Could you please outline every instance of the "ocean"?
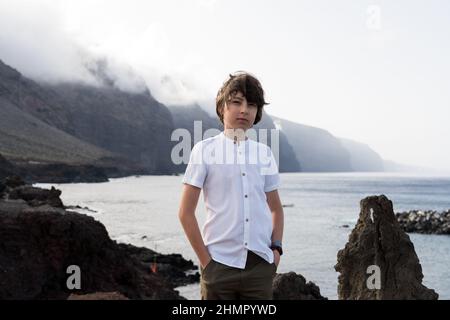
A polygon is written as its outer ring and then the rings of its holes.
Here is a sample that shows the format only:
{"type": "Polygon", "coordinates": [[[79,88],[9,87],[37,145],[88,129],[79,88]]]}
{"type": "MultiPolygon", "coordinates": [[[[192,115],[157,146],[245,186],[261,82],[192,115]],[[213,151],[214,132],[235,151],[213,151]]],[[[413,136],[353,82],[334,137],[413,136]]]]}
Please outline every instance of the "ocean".
{"type": "MultiPolygon", "coordinates": [[[[345,246],[349,235],[359,216],[359,201],[366,196],[385,194],[393,203],[395,212],[407,211],[412,209],[441,211],[450,209],[450,177],[446,177],[399,173],[282,173],[281,178],[280,197],[284,205],[285,223],[283,242],[284,254],[278,269],[279,273],[291,271],[302,274],[307,280],[316,283],[320,288],[322,295],[332,299],[337,299],[337,280],[338,274],[334,269],[337,259],[337,252],[345,246]]],[[[92,216],[105,225],[111,238],[117,241],[150,248],[163,253],[179,253],[198,264],[196,257],[187,240],[178,219],[178,210],[182,187],[181,176],[135,176],[123,178],[113,179],[104,183],[52,184],[35,184],[46,189],[54,186],[62,191],[62,199],[65,205],[77,205],[91,209],[78,211],[92,216]]],[[[450,299],[450,235],[431,235],[409,234],[421,263],[424,276],[423,284],[440,294],[440,299],[450,299]]],[[[183,296],[189,299],[200,299],[199,286],[196,284],[177,288],[183,296]]],[[[203,225],[205,213],[202,195],[197,210],[198,224],[203,225]]]]}

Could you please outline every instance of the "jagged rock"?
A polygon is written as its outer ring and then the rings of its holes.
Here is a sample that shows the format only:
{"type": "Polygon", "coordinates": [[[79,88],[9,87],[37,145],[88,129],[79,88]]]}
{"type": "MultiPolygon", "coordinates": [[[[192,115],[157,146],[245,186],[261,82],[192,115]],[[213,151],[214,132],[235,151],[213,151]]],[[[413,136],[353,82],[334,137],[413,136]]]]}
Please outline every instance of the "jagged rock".
{"type": "Polygon", "coordinates": [[[85,294],[86,295],[72,294],[70,295],[67,300],[129,300],[128,298],[121,294],[117,292],[95,292],[97,293],[85,294]]]}
{"type": "Polygon", "coordinates": [[[306,283],[305,278],[301,275],[294,272],[290,272],[282,274],[277,274],[273,281],[273,299],[276,300],[326,300],[328,299],[320,294],[320,290],[318,286],[311,282],[306,283]]]}
{"type": "Polygon", "coordinates": [[[439,298],[434,290],[426,288],[422,283],[423,276],[422,269],[410,238],[401,228],[394,214],[392,203],[385,195],[368,197],[360,201],[361,210],[358,222],[350,235],[345,248],[339,251],[337,257],[336,271],[340,273],[339,277],[338,292],[339,299],[416,299],[431,300],[439,298]],[[380,267],[380,290],[368,285],[368,278],[375,273],[368,271],[369,267],[374,265],[380,267]]]}
{"type": "Polygon", "coordinates": [[[198,282],[200,281],[200,276],[199,272],[195,272],[194,274],[186,275],[186,272],[199,269],[191,260],[186,260],[179,254],[168,254],[164,255],[147,248],[134,246],[127,244],[119,244],[120,247],[130,255],[140,261],[145,268],[149,270],[156,264],[157,273],[172,283],[176,287],[198,282]]]}
{"type": "Polygon", "coordinates": [[[7,187],[12,188],[14,188],[25,185],[25,183],[22,179],[22,178],[16,175],[11,175],[13,176],[6,177],[4,181],[4,185],[7,187]]]}
{"type": "MultiPolygon", "coordinates": [[[[0,300],[7,299],[67,299],[70,294],[89,294],[95,292],[117,292],[130,299],[183,299],[174,288],[178,280],[174,281],[167,276],[151,270],[143,264],[141,260],[132,255],[129,251],[142,252],[146,250],[130,246],[124,247],[111,240],[104,226],[92,217],[64,210],[62,207],[53,207],[48,204],[33,207],[22,198],[10,199],[10,194],[6,194],[6,200],[0,200],[0,300]],[[70,275],[68,266],[79,266],[81,273],[81,288],[74,290],[68,289],[67,282],[70,275]]],[[[154,252],[161,261],[174,262],[178,266],[184,265],[194,267],[180,256],[169,258],[154,252]]],[[[16,189],[24,190],[33,195],[43,192],[29,186],[20,186],[12,189],[8,188],[6,192],[15,192],[19,195],[24,195],[16,189]]],[[[52,190],[50,198],[61,195],[57,190],[52,190]]]]}
{"type": "Polygon", "coordinates": [[[131,299],[175,299],[180,298],[171,285],[161,277],[143,269],[139,263],[121,250],[114,241],[110,239],[104,226],[91,217],[75,213],[67,213],[63,214],[45,211],[40,208],[35,208],[15,214],[0,214],[0,267],[2,271],[0,275],[0,299],[66,299],[72,291],[67,288],[66,283],[68,277],[67,268],[72,265],[80,266],[82,280],[80,293],[86,293],[100,291],[118,291],[131,299]]]}
{"type": "Polygon", "coordinates": [[[450,234],[450,210],[445,211],[440,213],[435,211],[429,210],[425,211],[413,210],[412,211],[397,213],[396,217],[401,227],[407,232],[427,234],[450,234]]]}
{"type": "Polygon", "coordinates": [[[83,209],[81,210],[86,211],[93,213],[97,213],[98,211],[88,208],[90,207],[84,206],[86,207],[82,207],[79,205],[66,205],[63,207],[67,210],[72,210],[76,212],[79,212],[79,209],[83,209]]]}
{"type": "Polygon", "coordinates": [[[61,191],[56,189],[52,186],[50,190],[44,189],[28,186],[20,186],[10,191],[9,195],[9,199],[22,199],[26,201],[29,205],[35,207],[45,205],[47,204],[53,207],[64,208],[63,204],[60,198],[61,191]]]}

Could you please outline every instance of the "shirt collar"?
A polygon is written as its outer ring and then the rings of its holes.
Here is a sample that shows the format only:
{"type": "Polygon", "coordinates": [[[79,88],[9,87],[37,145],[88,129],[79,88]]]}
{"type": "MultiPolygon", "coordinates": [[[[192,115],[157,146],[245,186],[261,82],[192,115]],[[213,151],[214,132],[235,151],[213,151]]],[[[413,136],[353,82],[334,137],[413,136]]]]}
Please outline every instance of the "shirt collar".
{"type": "MultiPolygon", "coordinates": [[[[231,144],[234,145],[235,143],[234,143],[235,141],[234,140],[229,137],[226,136],[223,131],[219,134],[219,135],[222,140],[225,140],[227,144],[231,144]]],[[[239,141],[239,143],[245,142],[246,146],[249,142],[250,138],[246,136],[246,140],[244,141],[239,141]]],[[[236,145],[238,144],[236,142],[236,145]]],[[[237,140],[236,141],[237,142],[237,140]]]]}

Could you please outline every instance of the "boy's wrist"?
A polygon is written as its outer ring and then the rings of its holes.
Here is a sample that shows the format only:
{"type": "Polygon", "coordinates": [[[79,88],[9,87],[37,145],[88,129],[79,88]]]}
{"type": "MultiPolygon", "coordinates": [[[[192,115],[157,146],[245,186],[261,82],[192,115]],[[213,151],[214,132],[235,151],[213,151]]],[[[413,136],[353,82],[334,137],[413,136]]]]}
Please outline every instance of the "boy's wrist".
{"type": "Polygon", "coordinates": [[[199,261],[202,268],[206,266],[211,260],[212,258],[209,253],[208,251],[206,254],[202,255],[202,257],[199,257],[199,261]]]}
{"type": "Polygon", "coordinates": [[[200,261],[201,268],[205,268],[209,263],[212,259],[210,256],[208,259],[203,262],[200,261]]]}
{"type": "Polygon", "coordinates": [[[280,240],[274,240],[273,242],[272,240],[271,246],[270,248],[274,251],[278,251],[279,255],[281,256],[283,253],[282,244],[280,240]]]}

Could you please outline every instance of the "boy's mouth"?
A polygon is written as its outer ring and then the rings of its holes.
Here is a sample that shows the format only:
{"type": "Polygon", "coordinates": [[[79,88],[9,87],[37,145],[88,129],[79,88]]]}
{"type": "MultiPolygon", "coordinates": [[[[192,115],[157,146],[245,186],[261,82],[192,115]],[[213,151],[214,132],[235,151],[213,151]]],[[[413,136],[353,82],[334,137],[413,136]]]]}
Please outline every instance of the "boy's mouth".
{"type": "Polygon", "coordinates": [[[237,118],[238,121],[243,121],[248,122],[248,120],[244,118],[237,118]]]}

